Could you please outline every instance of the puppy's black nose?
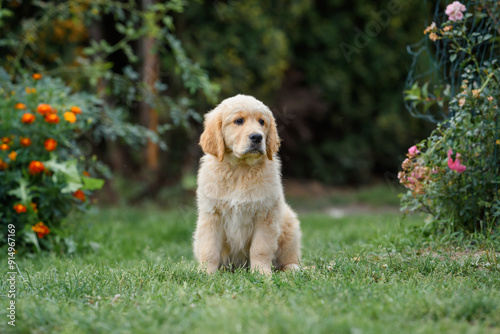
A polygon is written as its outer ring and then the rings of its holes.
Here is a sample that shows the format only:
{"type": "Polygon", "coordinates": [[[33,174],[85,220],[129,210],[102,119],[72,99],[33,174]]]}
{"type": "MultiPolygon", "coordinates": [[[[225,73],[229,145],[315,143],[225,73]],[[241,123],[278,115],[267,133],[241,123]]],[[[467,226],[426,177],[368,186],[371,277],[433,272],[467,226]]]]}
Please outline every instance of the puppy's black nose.
{"type": "Polygon", "coordinates": [[[261,142],[263,137],[262,136],[261,134],[254,133],[249,136],[250,140],[254,143],[259,143],[261,142]]]}

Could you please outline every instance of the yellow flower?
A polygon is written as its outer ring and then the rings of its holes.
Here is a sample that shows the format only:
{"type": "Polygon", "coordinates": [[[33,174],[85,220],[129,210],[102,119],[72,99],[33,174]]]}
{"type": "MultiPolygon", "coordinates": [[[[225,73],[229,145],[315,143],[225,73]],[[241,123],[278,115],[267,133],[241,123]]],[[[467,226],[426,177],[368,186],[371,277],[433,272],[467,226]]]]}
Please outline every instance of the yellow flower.
{"type": "Polygon", "coordinates": [[[496,142],[497,145],[500,145],[500,139],[497,139],[496,142]]]}
{"type": "Polygon", "coordinates": [[[64,115],[64,119],[69,122],[71,123],[75,123],[77,119],[76,120],[76,115],[72,112],[65,112],[64,115]]]}

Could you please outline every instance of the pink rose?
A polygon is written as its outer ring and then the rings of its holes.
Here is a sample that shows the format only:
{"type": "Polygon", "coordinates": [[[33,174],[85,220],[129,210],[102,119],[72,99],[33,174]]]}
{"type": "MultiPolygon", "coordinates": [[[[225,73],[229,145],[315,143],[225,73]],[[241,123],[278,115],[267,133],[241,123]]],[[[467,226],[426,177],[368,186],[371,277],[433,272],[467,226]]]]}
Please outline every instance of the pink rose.
{"type": "Polygon", "coordinates": [[[448,152],[448,166],[451,170],[455,170],[456,172],[461,173],[465,171],[466,170],[466,166],[461,164],[461,158],[460,160],[461,155],[458,153],[457,152],[455,162],[451,157],[453,153],[452,149],[451,148],[448,152]]]}
{"type": "Polygon", "coordinates": [[[451,21],[458,21],[463,19],[463,13],[461,13],[466,11],[466,7],[461,3],[458,1],[454,1],[454,2],[446,7],[446,11],[445,12],[447,16],[448,14],[448,19],[451,21]]]}
{"type": "Polygon", "coordinates": [[[420,152],[415,145],[411,147],[408,150],[409,155],[410,157],[414,157],[416,154],[420,153],[420,152]]]}

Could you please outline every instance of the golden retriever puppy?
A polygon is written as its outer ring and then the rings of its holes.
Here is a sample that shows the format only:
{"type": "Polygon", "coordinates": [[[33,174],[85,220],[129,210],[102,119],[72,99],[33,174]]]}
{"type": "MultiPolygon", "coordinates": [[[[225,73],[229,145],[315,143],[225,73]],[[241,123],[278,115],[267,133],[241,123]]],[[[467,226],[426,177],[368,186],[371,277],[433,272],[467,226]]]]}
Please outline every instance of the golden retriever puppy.
{"type": "Polygon", "coordinates": [[[193,244],[195,258],[210,274],[222,267],[243,266],[269,275],[273,264],[278,270],[299,269],[301,229],[297,216],[285,202],[280,172],[281,164],[276,154],[281,144],[272,112],[263,103],[251,96],[238,95],[222,101],[216,108],[205,115],[204,130],[200,139],[200,144],[205,154],[201,159],[198,177],[197,199],[198,205],[198,217],[193,244]]]}

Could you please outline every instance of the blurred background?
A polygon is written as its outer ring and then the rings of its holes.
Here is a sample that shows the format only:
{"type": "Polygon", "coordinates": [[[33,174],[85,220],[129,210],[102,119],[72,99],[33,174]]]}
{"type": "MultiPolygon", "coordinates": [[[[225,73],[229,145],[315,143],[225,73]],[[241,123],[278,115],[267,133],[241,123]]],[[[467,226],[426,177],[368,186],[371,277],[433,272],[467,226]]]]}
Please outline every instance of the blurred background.
{"type": "MultiPolygon", "coordinates": [[[[24,71],[62,78],[73,91],[87,91],[111,108],[119,108],[129,123],[141,125],[157,134],[144,145],[134,145],[119,137],[110,136],[99,142],[85,134],[80,139],[81,149],[88,158],[96,157],[110,167],[107,184],[99,199],[103,203],[122,201],[133,203],[146,199],[176,201],[192,196],[196,185],[196,170],[202,152],[197,143],[202,130],[203,115],[223,99],[240,93],[252,95],[266,103],[274,112],[282,142],[280,154],[287,188],[306,197],[310,194],[322,194],[338,189],[386,184],[391,187],[397,184],[396,174],[408,148],[428,135],[435,125],[412,117],[403,104],[403,91],[412,60],[406,47],[423,39],[423,29],[427,24],[425,2],[394,0],[296,0],[162,1],[29,1],[0,1],[0,57],[2,65],[13,77],[24,71]]],[[[112,122],[103,118],[102,123],[112,127],[112,122]]]]}

